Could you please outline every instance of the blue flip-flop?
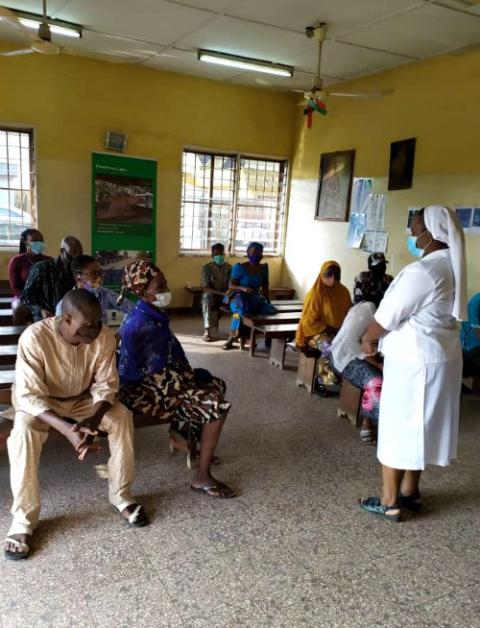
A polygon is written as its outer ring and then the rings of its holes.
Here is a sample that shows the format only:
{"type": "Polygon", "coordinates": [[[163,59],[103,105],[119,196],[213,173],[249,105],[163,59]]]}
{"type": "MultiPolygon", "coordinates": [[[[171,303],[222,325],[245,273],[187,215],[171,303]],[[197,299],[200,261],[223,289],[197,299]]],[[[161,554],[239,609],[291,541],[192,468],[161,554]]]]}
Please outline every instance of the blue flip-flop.
{"type": "Polygon", "coordinates": [[[386,520],[397,523],[401,518],[400,507],[398,504],[388,505],[383,505],[378,497],[371,497],[359,500],[359,504],[362,509],[371,514],[381,517],[386,520]],[[399,511],[396,513],[388,514],[392,511],[399,511]]]}

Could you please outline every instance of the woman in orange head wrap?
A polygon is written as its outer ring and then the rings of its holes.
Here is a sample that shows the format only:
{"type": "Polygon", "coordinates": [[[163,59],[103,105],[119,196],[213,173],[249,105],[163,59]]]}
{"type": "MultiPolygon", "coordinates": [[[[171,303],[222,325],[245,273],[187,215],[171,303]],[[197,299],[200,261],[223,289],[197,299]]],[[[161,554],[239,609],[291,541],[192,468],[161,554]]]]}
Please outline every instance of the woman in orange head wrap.
{"type": "MultiPolygon", "coordinates": [[[[341,275],[341,267],[336,261],[328,260],[322,266],[320,272],[315,283],[306,296],[300,322],[296,334],[296,344],[301,350],[309,347],[325,351],[340,328],[351,305],[351,298],[347,288],[340,283],[341,275]]],[[[336,383],[337,378],[327,359],[321,358],[319,369],[319,383],[325,385],[336,383]]]]}

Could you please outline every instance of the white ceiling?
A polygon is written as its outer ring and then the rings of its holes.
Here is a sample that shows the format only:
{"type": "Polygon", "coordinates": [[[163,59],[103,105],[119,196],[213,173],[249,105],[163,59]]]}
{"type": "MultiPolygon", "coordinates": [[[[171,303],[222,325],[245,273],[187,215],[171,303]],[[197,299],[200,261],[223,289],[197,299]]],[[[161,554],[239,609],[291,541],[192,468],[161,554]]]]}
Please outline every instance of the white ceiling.
{"type": "MultiPolygon", "coordinates": [[[[416,60],[480,43],[480,0],[134,0],[49,0],[47,5],[49,17],[81,24],[84,28],[82,40],[68,39],[54,35],[54,40],[85,56],[105,56],[150,67],[227,81],[263,86],[307,89],[315,73],[316,57],[315,42],[305,37],[304,28],[326,21],[329,25],[322,63],[322,74],[327,84],[350,79],[416,60]],[[197,60],[196,52],[199,47],[295,66],[295,73],[291,79],[279,78],[202,63],[197,60]]],[[[3,4],[9,8],[36,13],[41,13],[41,0],[4,0],[3,4]]],[[[8,24],[0,20],[0,40],[20,41],[8,24]]]]}

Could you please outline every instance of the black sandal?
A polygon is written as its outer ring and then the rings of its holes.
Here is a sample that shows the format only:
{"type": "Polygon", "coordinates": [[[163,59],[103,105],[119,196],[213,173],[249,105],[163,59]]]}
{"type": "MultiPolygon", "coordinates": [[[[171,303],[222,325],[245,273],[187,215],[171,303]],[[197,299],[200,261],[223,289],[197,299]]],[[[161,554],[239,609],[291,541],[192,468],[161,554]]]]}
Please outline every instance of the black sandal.
{"type": "Polygon", "coordinates": [[[119,513],[122,519],[128,527],[138,528],[146,526],[149,523],[148,518],[143,508],[140,504],[131,504],[120,511],[118,507],[114,507],[115,512],[119,513]],[[125,517],[123,513],[129,506],[134,506],[134,510],[130,513],[128,517],[125,517]]]}
{"type": "Polygon", "coordinates": [[[5,541],[15,546],[19,551],[13,552],[5,548],[4,549],[4,555],[7,560],[16,561],[25,559],[29,556],[30,548],[28,544],[20,541],[12,537],[8,536],[5,541]]]}
{"type": "Polygon", "coordinates": [[[210,484],[199,487],[191,486],[191,490],[203,493],[212,498],[228,499],[236,497],[235,491],[226,485],[218,481],[214,484],[210,484]]]}
{"type": "Polygon", "coordinates": [[[419,512],[422,506],[421,496],[418,490],[411,496],[403,495],[400,490],[398,497],[399,506],[404,507],[413,512],[419,512]]]}

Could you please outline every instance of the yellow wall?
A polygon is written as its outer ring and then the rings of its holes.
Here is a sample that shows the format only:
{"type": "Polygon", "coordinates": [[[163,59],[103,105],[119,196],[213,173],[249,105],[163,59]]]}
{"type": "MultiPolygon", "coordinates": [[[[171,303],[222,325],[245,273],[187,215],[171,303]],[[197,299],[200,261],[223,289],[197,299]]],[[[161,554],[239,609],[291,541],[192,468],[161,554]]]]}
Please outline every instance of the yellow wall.
{"type": "MultiPolygon", "coordinates": [[[[479,119],[480,83],[480,52],[456,56],[448,56],[406,66],[341,86],[354,91],[393,88],[396,92],[381,100],[362,101],[344,98],[329,98],[327,118],[316,114],[311,131],[306,129],[300,107],[298,109],[283,279],[283,283],[293,282],[302,295],[311,286],[323,261],[333,258],[342,263],[343,281],[350,289],[356,273],[366,267],[366,253],[346,247],[347,223],[328,223],[314,220],[320,153],[346,149],[356,149],[355,176],[374,177],[374,191],[387,192],[390,142],[411,137],[417,138],[413,187],[409,190],[388,192],[385,229],[389,232],[388,257],[392,274],[396,274],[411,258],[407,252],[405,231],[407,208],[435,204],[463,204],[480,206],[480,128],[479,119]]],[[[467,255],[470,293],[480,289],[480,237],[467,236],[467,255]]]]}
{"type": "MultiPolygon", "coordinates": [[[[200,268],[206,258],[178,257],[181,178],[181,152],[184,144],[290,158],[292,150],[295,99],[289,94],[240,86],[126,65],[118,65],[79,57],[30,55],[23,57],[0,59],[0,123],[33,125],[36,130],[39,226],[47,239],[48,253],[55,255],[62,236],[69,233],[79,236],[86,250],[90,251],[90,170],[91,151],[103,150],[105,130],[118,130],[129,134],[128,154],[158,159],[157,260],[166,274],[174,293],[174,306],[188,304],[188,298],[183,289],[185,282],[198,283],[200,268]]],[[[282,271],[282,258],[270,259],[271,286],[279,285],[282,271]]],[[[0,276],[5,277],[9,253],[0,253],[0,276]]]]}

